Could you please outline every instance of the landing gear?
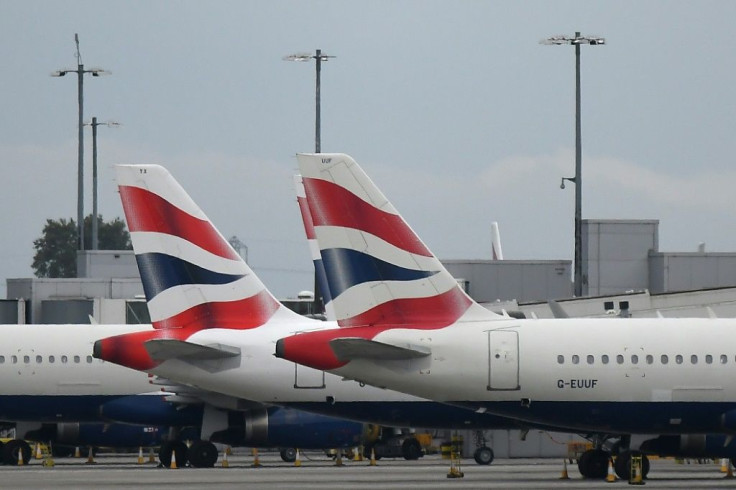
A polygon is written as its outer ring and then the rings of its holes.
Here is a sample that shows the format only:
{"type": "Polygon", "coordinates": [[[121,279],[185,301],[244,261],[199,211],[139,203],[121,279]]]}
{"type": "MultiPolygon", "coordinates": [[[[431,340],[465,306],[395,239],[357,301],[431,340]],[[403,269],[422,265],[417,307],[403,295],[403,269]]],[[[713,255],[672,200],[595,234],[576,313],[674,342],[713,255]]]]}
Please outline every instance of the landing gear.
{"type": "Polygon", "coordinates": [[[418,440],[412,437],[405,440],[402,444],[402,453],[403,457],[407,460],[417,460],[423,455],[421,446],[418,440]]]}
{"type": "MultiPolygon", "coordinates": [[[[209,468],[214,467],[218,457],[218,451],[214,444],[208,441],[199,440],[193,443],[191,447],[187,451],[187,458],[191,466],[198,468],[209,468]]],[[[179,461],[178,454],[177,455],[177,461],[179,461]]]]}
{"type": "Polygon", "coordinates": [[[650,463],[646,455],[643,454],[639,451],[631,451],[627,450],[620,453],[617,457],[614,464],[614,469],[618,477],[625,480],[629,479],[631,475],[631,459],[632,455],[642,456],[642,477],[646,478],[650,469],[650,463]]]}
{"type": "Polygon", "coordinates": [[[610,457],[609,453],[601,449],[592,449],[584,452],[583,453],[578,460],[578,468],[581,474],[584,478],[595,479],[601,479],[607,477],[608,466],[610,457]]]}
{"type": "Polygon", "coordinates": [[[31,449],[29,445],[25,440],[19,439],[13,439],[4,444],[2,448],[2,462],[7,465],[18,465],[19,459],[19,452],[24,465],[30,461],[31,457],[31,449]]]}
{"type": "Polygon", "coordinates": [[[490,465],[494,459],[494,453],[492,449],[486,446],[478,447],[474,453],[474,458],[477,464],[482,465],[490,465]]]}
{"type": "Polygon", "coordinates": [[[281,458],[284,462],[291,463],[292,463],[296,461],[296,449],[294,448],[281,448],[280,453],[281,458]]]}

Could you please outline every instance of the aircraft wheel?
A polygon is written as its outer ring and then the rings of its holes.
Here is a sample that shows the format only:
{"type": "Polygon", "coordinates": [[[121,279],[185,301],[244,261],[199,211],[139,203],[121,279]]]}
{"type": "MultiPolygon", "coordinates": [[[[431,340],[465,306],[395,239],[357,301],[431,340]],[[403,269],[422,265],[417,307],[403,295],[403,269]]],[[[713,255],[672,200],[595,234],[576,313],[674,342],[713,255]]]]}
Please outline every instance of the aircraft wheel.
{"type": "Polygon", "coordinates": [[[608,470],[609,454],[605,451],[598,449],[585,451],[578,460],[578,468],[581,474],[584,478],[595,479],[601,479],[606,477],[608,470]]]}
{"type": "Polygon", "coordinates": [[[294,448],[281,448],[280,453],[281,458],[284,462],[291,463],[292,463],[296,461],[296,449],[294,448]]]}
{"type": "Polygon", "coordinates": [[[490,465],[494,459],[494,453],[492,449],[486,446],[478,447],[474,453],[474,458],[477,464],[482,465],[490,465]]]}
{"type": "Polygon", "coordinates": [[[414,438],[410,438],[405,440],[402,444],[402,451],[403,457],[407,460],[415,460],[419,459],[422,455],[422,450],[421,446],[418,441],[414,438]]]}
{"type": "MultiPolygon", "coordinates": [[[[216,447],[212,442],[200,440],[193,443],[191,447],[187,451],[187,456],[191,466],[198,468],[209,468],[214,467],[218,457],[218,452],[216,447]]],[[[177,456],[177,463],[179,460],[177,456]]]]}
{"type": "Polygon", "coordinates": [[[159,451],[159,461],[163,467],[171,468],[172,454],[175,454],[177,466],[177,468],[185,465],[187,458],[187,447],[182,441],[168,441],[163,443],[159,451]]]}
{"type": "Polygon", "coordinates": [[[2,449],[3,462],[8,465],[18,465],[19,453],[21,452],[23,464],[28,464],[31,458],[31,448],[25,440],[14,439],[7,442],[2,449]]]}

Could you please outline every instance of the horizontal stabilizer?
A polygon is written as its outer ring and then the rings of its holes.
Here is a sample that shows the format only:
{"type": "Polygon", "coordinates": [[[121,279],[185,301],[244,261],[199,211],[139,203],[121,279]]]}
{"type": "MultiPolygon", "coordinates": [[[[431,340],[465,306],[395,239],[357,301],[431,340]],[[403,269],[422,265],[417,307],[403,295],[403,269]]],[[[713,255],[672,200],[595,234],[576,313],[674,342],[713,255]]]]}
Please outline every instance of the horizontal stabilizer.
{"type": "Polygon", "coordinates": [[[152,339],[144,343],[145,348],[153,360],[162,361],[173,359],[177,359],[189,361],[196,361],[217,360],[240,356],[240,349],[238,348],[217,344],[207,346],[174,339],[152,339]]]}
{"type": "Polygon", "coordinates": [[[338,338],[330,341],[330,345],[336,357],[341,361],[347,361],[360,358],[364,359],[385,360],[405,360],[425,357],[431,354],[431,350],[425,347],[408,345],[404,347],[361,338],[338,338]]]}

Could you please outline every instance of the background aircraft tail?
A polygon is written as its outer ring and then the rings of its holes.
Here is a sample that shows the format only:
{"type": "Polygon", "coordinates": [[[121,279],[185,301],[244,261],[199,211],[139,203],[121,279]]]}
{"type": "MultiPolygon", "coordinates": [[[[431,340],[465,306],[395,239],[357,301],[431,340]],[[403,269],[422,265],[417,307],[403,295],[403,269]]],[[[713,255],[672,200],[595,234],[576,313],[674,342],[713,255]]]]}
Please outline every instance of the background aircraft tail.
{"type": "Polygon", "coordinates": [[[222,328],[246,329],[262,325],[275,315],[288,317],[297,315],[281,305],[271,294],[250,268],[212,224],[208,218],[168,171],[159,165],[116,165],[116,175],[121,197],[154,329],[185,328],[189,329],[222,328]]]}
{"type": "Polygon", "coordinates": [[[476,303],[462,290],[456,281],[407,224],[392,205],[353,159],[346,154],[298,154],[297,157],[317,240],[328,281],[336,318],[341,326],[381,325],[449,325],[458,320],[485,320],[499,317],[476,303]]]}
{"type": "Polygon", "coordinates": [[[306,197],[301,175],[294,175],[294,183],[299,207],[309,247],[315,270],[317,282],[322,298],[324,305],[326,319],[332,321],[336,320],[327,278],[318,244],[316,238],[311,214],[306,197]]]}

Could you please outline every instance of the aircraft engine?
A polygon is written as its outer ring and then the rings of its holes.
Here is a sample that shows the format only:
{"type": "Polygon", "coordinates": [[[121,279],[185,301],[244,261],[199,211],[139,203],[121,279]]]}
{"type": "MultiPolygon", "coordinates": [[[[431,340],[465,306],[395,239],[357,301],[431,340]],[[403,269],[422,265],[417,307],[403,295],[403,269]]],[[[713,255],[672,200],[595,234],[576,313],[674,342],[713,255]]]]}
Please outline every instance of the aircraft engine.
{"type": "Polygon", "coordinates": [[[212,433],[210,441],[237,446],[253,446],[309,448],[329,448],[350,447],[362,444],[364,427],[361,423],[280,407],[266,407],[245,411],[228,411],[228,428],[212,433]]]}

